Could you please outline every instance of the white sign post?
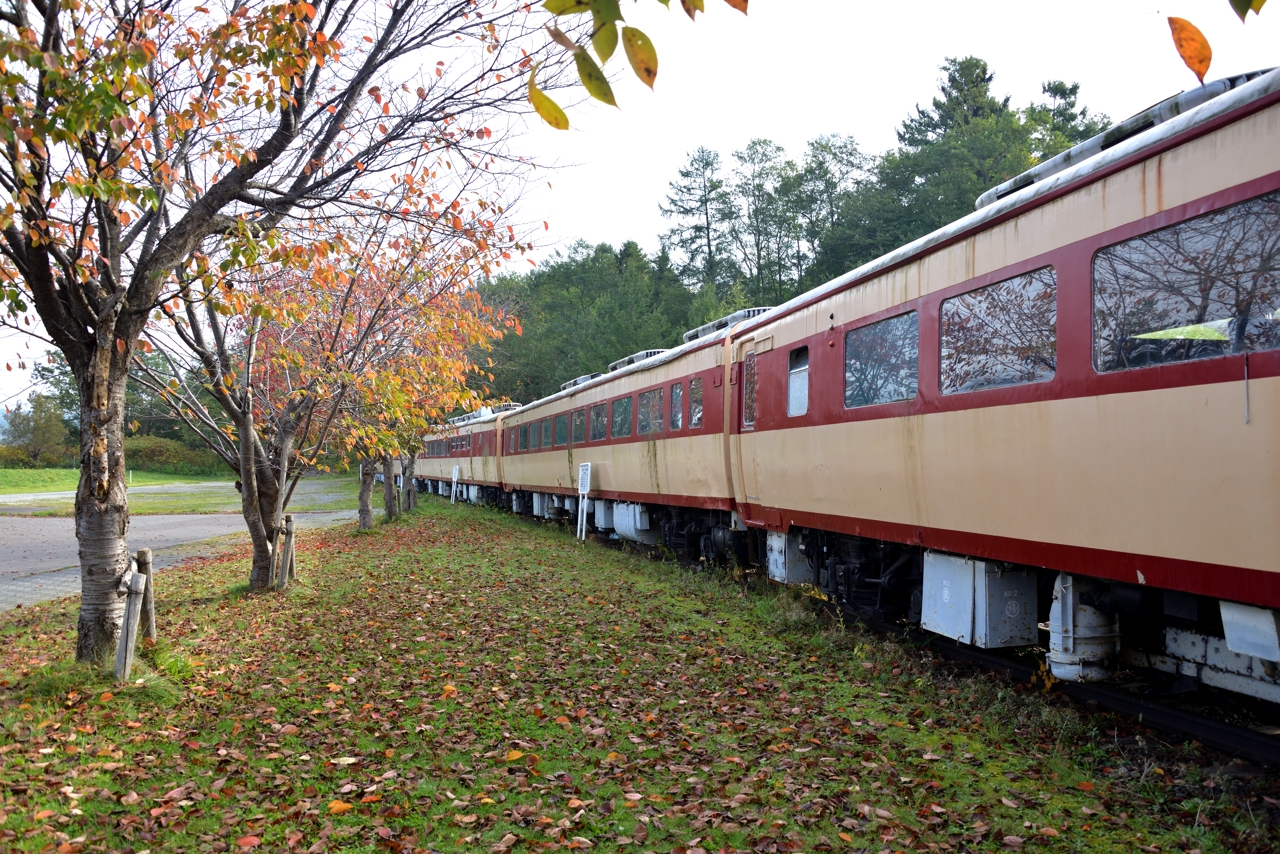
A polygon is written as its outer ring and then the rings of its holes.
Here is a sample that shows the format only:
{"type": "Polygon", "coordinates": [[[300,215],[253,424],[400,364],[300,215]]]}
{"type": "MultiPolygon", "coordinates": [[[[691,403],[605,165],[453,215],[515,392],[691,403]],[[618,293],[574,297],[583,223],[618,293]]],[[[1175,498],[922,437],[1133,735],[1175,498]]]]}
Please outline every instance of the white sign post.
{"type": "Polygon", "coordinates": [[[459,466],[455,465],[453,468],[452,478],[451,499],[451,504],[455,503],[458,490],[458,482],[460,470],[459,466]]]}
{"type": "Polygon", "coordinates": [[[578,508],[578,529],[577,538],[585,541],[587,532],[587,504],[591,478],[591,462],[586,462],[579,465],[579,472],[578,491],[579,495],[578,508]]]}

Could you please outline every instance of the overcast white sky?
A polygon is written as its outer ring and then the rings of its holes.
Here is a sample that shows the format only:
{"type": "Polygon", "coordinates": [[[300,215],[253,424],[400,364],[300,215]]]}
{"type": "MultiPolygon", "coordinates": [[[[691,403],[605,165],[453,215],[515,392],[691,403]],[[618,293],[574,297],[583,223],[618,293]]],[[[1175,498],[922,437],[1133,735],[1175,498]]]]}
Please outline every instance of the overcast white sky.
{"type": "MultiPolygon", "coordinates": [[[[716,150],[726,159],[753,137],[770,138],[799,158],[807,141],[821,134],[850,133],[869,154],[895,145],[894,131],[915,104],[927,104],[936,92],[943,57],[974,54],[986,60],[996,74],[995,93],[1011,95],[1013,106],[1040,99],[1040,83],[1053,78],[1081,83],[1081,103],[1119,120],[1197,83],[1173,51],[1166,16],[1187,17],[1204,32],[1216,53],[1208,79],[1280,64],[1280,9],[1267,8],[1242,26],[1225,0],[1080,0],[1067,4],[1015,0],[918,0],[912,3],[873,3],[857,0],[752,0],[748,18],[718,0],[705,0],[709,11],[692,24],[674,1],[669,12],[653,0],[622,2],[623,13],[655,41],[660,71],[652,94],[627,71],[614,85],[620,111],[593,101],[568,109],[572,129],[566,133],[533,124],[517,147],[559,167],[541,174],[521,203],[521,218],[549,222],[538,256],[577,238],[615,244],[633,238],[649,251],[657,250],[659,234],[668,227],[658,209],[677,170],[700,144],[716,150]]],[[[0,372],[0,402],[29,384],[28,378],[16,369],[0,372]]],[[[0,337],[0,367],[17,352],[41,352],[12,337],[0,337]]],[[[620,48],[608,68],[626,64],[620,48]]]]}

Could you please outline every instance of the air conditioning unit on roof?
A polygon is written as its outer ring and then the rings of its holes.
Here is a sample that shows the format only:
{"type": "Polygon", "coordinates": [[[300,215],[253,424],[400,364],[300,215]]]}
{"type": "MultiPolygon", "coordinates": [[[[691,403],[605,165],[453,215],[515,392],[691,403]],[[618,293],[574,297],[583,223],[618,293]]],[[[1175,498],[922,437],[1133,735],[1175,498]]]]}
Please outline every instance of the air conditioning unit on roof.
{"type": "Polygon", "coordinates": [[[755,307],[741,310],[703,325],[687,332],[683,336],[683,341],[687,343],[728,328],[740,322],[760,315],[770,310],[773,307],[755,307]]]}
{"type": "Polygon", "coordinates": [[[608,368],[608,372],[613,372],[649,358],[668,351],[665,349],[652,349],[639,352],[611,363],[608,368]]]}
{"type": "Polygon", "coordinates": [[[599,377],[603,374],[599,372],[583,375],[564,383],[560,386],[560,390],[565,390],[582,384],[599,377]]]}

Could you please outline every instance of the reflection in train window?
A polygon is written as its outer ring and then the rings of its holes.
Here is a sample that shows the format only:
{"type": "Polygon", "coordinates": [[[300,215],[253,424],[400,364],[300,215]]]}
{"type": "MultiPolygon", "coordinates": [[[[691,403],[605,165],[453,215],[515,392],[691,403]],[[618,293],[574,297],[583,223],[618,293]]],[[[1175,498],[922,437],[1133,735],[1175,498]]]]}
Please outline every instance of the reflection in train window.
{"type": "Polygon", "coordinates": [[[516,435],[516,431],[508,428],[507,433],[508,440],[507,443],[507,452],[515,452],[516,435]]]}
{"type": "Polygon", "coordinates": [[[542,438],[541,445],[543,449],[552,447],[553,431],[553,422],[551,418],[545,418],[541,424],[541,436],[542,438]]]}
{"type": "Polygon", "coordinates": [[[524,451],[528,449],[529,445],[529,427],[527,424],[519,426],[519,450],[524,451]]]}
{"type": "Polygon", "coordinates": [[[608,424],[606,404],[601,403],[591,407],[590,415],[591,427],[591,433],[590,437],[591,441],[600,441],[605,439],[607,435],[607,428],[608,424]]]}
{"type": "Polygon", "coordinates": [[[918,388],[918,314],[914,311],[851,330],[845,336],[845,407],[852,408],[914,398],[918,388]]]}
{"type": "Polygon", "coordinates": [[[689,429],[696,429],[701,427],[703,422],[703,378],[695,377],[690,380],[689,389],[689,429]]]}
{"type": "Polygon", "coordinates": [[[572,443],[579,444],[586,441],[586,410],[577,410],[572,413],[572,443]]]}
{"type": "Polygon", "coordinates": [[[683,424],[683,384],[679,382],[672,384],[670,394],[670,429],[674,431],[682,428],[683,424]]]}
{"type": "Polygon", "coordinates": [[[662,432],[664,423],[663,412],[663,388],[657,388],[640,394],[638,398],[637,418],[638,422],[638,433],[643,434],[662,432]]]}
{"type": "Polygon", "coordinates": [[[569,418],[568,414],[562,414],[555,417],[555,446],[562,446],[568,444],[569,428],[569,418]]]}
{"type": "Polygon", "coordinates": [[[628,396],[614,401],[612,405],[611,436],[617,438],[630,436],[632,431],[632,398],[628,396]]]}
{"type": "Polygon", "coordinates": [[[792,350],[789,356],[788,381],[787,415],[791,417],[803,415],[807,412],[809,392],[809,350],[807,346],[792,350]]]}
{"type": "Polygon", "coordinates": [[[1280,193],[1271,193],[1105,248],[1094,255],[1093,268],[1094,365],[1099,372],[1105,372],[1280,348],[1280,193]]]}
{"type": "Polygon", "coordinates": [[[530,431],[529,450],[536,450],[540,448],[540,423],[535,421],[530,426],[530,431]]]}
{"type": "Polygon", "coordinates": [[[1043,268],[992,284],[944,301],[941,310],[941,389],[943,393],[967,392],[987,388],[1046,381],[1054,376],[1056,365],[1056,276],[1053,267],[1043,268]]]}
{"type": "Polygon", "coordinates": [[[756,407],[756,355],[753,350],[745,354],[743,365],[743,389],[742,422],[744,426],[750,426],[754,424],[756,407]]]}

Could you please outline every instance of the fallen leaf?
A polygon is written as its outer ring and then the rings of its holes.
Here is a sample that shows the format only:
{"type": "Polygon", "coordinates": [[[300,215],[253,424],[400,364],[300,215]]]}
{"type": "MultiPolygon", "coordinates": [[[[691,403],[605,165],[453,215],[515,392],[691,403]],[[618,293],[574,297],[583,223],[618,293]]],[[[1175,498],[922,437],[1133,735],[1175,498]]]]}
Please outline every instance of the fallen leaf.
{"type": "Polygon", "coordinates": [[[505,758],[507,762],[515,761],[521,759],[525,754],[521,751],[515,749],[508,751],[505,758]]]}
{"type": "Polygon", "coordinates": [[[1094,790],[1095,786],[1092,782],[1085,781],[1081,781],[1076,784],[1076,788],[1082,791],[1090,791],[1094,790]]]}
{"type": "Polygon", "coordinates": [[[1004,846],[1013,850],[1021,850],[1025,839],[1017,836],[1007,835],[1000,841],[1004,846]]]}
{"type": "Polygon", "coordinates": [[[334,800],[328,803],[328,810],[330,814],[342,814],[354,808],[354,805],[340,800],[334,800]]]}
{"type": "Polygon", "coordinates": [[[236,845],[242,848],[254,848],[261,844],[261,840],[259,837],[250,835],[241,837],[236,840],[236,845]]]}

